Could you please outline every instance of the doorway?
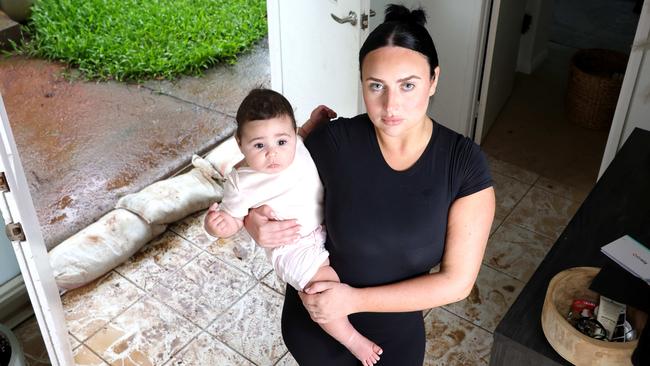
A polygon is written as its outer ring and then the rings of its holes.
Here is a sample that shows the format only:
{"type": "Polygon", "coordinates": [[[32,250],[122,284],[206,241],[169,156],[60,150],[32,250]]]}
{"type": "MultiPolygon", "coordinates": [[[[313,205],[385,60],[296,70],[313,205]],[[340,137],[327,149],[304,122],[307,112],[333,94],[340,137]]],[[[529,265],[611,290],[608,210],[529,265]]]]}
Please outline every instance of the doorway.
{"type": "Polygon", "coordinates": [[[552,13],[547,25],[548,41],[545,45],[546,58],[529,73],[517,72],[512,93],[482,143],[482,147],[489,156],[529,170],[553,181],[578,191],[580,197],[584,198],[596,182],[608,135],[609,128],[594,130],[570,123],[566,116],[565,105],[571,58],[578,49],[603,48],[629,54],[640,15],[641,2],[633,0],[565,0],[543,1],[552,13]]]}

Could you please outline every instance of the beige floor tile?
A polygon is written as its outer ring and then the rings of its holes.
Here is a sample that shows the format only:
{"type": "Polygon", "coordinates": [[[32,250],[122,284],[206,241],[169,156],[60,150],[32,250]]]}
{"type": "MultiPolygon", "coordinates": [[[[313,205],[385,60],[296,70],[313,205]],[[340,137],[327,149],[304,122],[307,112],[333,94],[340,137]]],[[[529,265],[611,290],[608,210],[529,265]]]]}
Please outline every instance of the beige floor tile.
{"type": "Polygon", "coordinates": [[[201,330],[163,304],[154,299],[145,298],[137,302],[125,312],[114,319],[86,342],[86,346],[98,354],[112,365],[161,365],[190,341],[201,330]]]}
{"type": "Polygon", "coordinates": [[[288,351],[276,365],[277,366],[299,366],[297,362],[288,351]]]}
{"type": "Polygon", "coordinates": [[[205,366],[211,365],[226,366],[246,366],[254,364],[219,341],[207,333],[202,333],[187,346],[177,354],[165,365],[168,366],[205,366]]]}
{"type": "Polygon", "coordinates": [[[504,175],[508,177],[517,179],[521,182],[531,185],[538,179],[539,175],[533,172],[495,158],[488,155],[487,157],[490,170],[493,173],[498,173],[504,175]]]}
{"type": "Polygon", "coordinates": [[[151,289],[154,285],[184,265],[201,252],[199,248],[193,245],[173,232],[167,231],[160,237],[154,240],[149,243],[124,263],[114,270],[133,282],[140,287],[147,290],[151,289]]]}
{"type": "Polygon", "coordinates": [[[68,335],[68,339],[72,350],[74,350],[81,345],[80,341],[78,340],[69,332],[68,335]]]}
{"type": "Polygon", "coordinates": [[[496,199],[496,208],[495,217],[506,217],[512,210],[515,206],[524,196],[529,189],[531,185],[523,183],[515,179],[496,173],[492,173],[496,199]]]}
{"type": "Polygon", "coordinates": [[[260,280],[264,277],[273,269],[263,249],[255,244],[255,243],[245,230],[241,230],[237,235],[227,239],[219,239],[211,243],[206,250],[210,253],[250,274],[257,279],[260,280]]]}
{"type": "Polygon", "coordinates": [[[145,293],[118,274],[112,271],[100,278],[83,287],[69,291],[63,295],[62,300],[66,322],[69,332],[82,342],[96,332],[128,307],[137,301],[145,293]]]}
{"type": "Polygon", "coordinates": [[[50,365],[49,357],[35,316],[32,316],[12,330],[22,347],[26,361],[29,366],[41,366],[50,365]]]}
{"type": "Polygon", "coordinates": [[[108,364],[95,354],[89,349],[85,346],[81,345],[83,346],[77,348],[73,353],[73,357],[75,362],[77,366],[104,366],[108,364]]]}
{"type": "Polygon", "coordinates": [[[259,365],[268,365],[275,364],[287,351],[282,339],[280,321],[283,302],[283,297],[265,286],[258,285],[243,298],[218,318],[210,327],[208,331],[229,346],[259,365]]]}
{"type": "Polygon", "coordinates": [[[276,274],[275,271],[271,271],[262,279],[262,283],[263,283],[273,289],[279,293],[283,295],[285,294],[286,284],[286,283],[280,280],[276,274]]]}
{"type": "Polygon", "coordinates": [[[203,220],[205,212],[192,216],[173,226],[172,230],[188,240],[212,254],[251,275],[259,281],[273,269],[266,257],[264,250],[257,246],[244,229],[231,238],[225,239],[217,239],[206,234],[203,228],[203,220]]]}
{"type": "Polygon", "coordinates": [[[584,201],[590,190],[586,189],[582,189],[575,187],[567,185],[561,183],[544,177],[540,177],[540,179],[535,183],[535,187],[538,187],[551,193],[553,193],[568,199],[572,201],[580,203],[584,201]]]}
{"type": "Polygon", "coordinates": [[[495,215],[495,216],[492,223],[490,231],[490,235],[493,235],[502,224],[505,218],[506,217],[502,217],[495,215]]]}
{"type": "Polygon", "coordinates": [[[476,282],[469,296],[464,300],[444,306],[445,309],[489,331],[493,331],[496,327],[498,323],[505,314],[523,287],[524,283],[512,278],[489,267],[482,265],[476,282]]]}
{"type": "Polygon", "coordinates": [[[252,277],[206,253],[202,253],[174,275],[157,285],[150,291],[153,296],[171,307],[179,313],[202,328],[207,327],[215,318],[238,300],[246,292],[256,285],[257,281],[252,277]]]}
{"type": "Polygon", "coordinates": [[[217,239],[208,235],[203,228],[203,223],[207,210],[205,210],[191,215],[182,220],[175,223],[169,226],[169,230],[174,232],[201,248],[206,248],[213,241],[217,239]]]}
{"type": "Polygon", "coordinates": [[[528,281],[535,270],[553,244],[553,241],[549,238],[512,224],[503,224],[490,239],[487,246],[483,262],[489,266],[516,278],[524,282],[528,281]]]}
{"type": "Polygon", "coordinates": [[[547,236],[553,240],[557,239],[579,207],[578,203],[548,192],[537,187],[533,187],[515,208],[510,216],[506,219],[506,223],[513,223],[527,228],[540,234],[547,236]]]}
{"type": "Polygon", "coordinates": [[[434,308],[425,319],[426,340],[425,366],[436,365],[444,366],[455,365],[487,365],[483,359],[490,351],[492,344],[492,334],[453,314],[441,308],[434,308]]]}

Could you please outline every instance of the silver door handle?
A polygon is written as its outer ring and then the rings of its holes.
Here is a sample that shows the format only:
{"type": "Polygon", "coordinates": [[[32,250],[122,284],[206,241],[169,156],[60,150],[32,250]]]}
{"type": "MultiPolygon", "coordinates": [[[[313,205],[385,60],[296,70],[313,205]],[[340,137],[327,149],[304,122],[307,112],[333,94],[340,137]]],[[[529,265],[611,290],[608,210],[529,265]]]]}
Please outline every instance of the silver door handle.
{"type": "Polygon", "coordinates": [[[343,18],[339,18],[339,17],[333,14],[330,14],[333,19],[337,22],[341,24],[345,23],[349,23],[353,26],[356,26],[357,22],[357,15],[354,11],[350,11],[347,17],[343,18]]]}

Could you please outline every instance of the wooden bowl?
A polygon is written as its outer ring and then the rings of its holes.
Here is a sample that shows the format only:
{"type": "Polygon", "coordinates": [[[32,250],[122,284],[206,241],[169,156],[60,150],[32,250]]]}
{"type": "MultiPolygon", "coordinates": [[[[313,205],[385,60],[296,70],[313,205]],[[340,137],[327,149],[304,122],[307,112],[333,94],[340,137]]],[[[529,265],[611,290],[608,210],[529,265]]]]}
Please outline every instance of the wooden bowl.
{"type": "MultiPolygon", "coordinates": [[[[542,329],[549,343],[564,359],[576,365],[631,365],[631,355],[637,345],[638,341],[624,342],[611,342],[604,340],[596,340],[581,333],[566,320],[573,299],[584,299],[592,301],[598,304],[599,295],[588,289],[593,279],[600,269],[592,267],[575,267],[561,272],[555,275],[550,282],[546,294],[541,317],[542,329]]],[[[636,330],[639,336],[648,316],[628,306],[628,320],[636,330]]]]}

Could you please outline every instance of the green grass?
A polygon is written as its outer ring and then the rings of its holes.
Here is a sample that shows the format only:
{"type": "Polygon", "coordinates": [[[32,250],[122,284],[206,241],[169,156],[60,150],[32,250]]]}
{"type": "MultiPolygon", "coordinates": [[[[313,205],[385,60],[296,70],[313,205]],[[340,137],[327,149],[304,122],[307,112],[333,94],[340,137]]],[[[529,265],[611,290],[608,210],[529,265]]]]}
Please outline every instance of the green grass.
{"type": "Polygon", "coordinates": [[[114,80],[172,79],[181,74],[199,74],[206,68],[218,62],[234,62],[238,54],[250,47],[267,32],[265,0],[38,0],[33,7],[31,21],[28,28],[29,40],[17,47],[20,53],[43,58],[63,61],[78,69],[89,79],[114,80]]]}

